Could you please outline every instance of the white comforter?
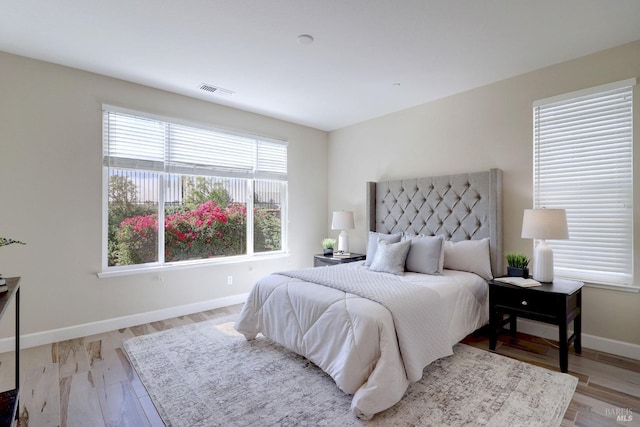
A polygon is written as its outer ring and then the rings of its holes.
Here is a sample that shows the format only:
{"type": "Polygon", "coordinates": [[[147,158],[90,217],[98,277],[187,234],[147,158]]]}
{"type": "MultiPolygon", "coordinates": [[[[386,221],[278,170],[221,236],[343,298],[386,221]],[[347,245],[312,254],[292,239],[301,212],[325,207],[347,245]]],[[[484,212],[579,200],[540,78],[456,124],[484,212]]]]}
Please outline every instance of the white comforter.
{"type": "MultiPolygon", "coordinates": [[[[393,290],[391,300],[377,302],[361,297],[357,293],[380,300],[380,280],[375,279],[373,287],[362,291],[358,287],[366,287],[364,283],[341,286],[337,289],[278,274],[265,277],[254,286],[236,324],[236,329],[251,340],[260,332],[289,349],[306,357],[328,373],[344,393],[353,394],[352,410],[360,418],[367,419],[398,402],[404,394],[410,381],[420,380],[422,368],[436,358],[451,354],[451,346],[487,321],[487,289],[485,281],[474,274],[447,270],[441,277],[411,273],[399,277],[382,273],[370,273],[360,262],[312,270],[326,270],[323,281],[332,281],[325,277],[345,274],[350,277],[368,277],[372,274],[390,280],[390,287],[415,289],[408,294],[411,300],[402,311],[402,298],[393,290]],[[354,276],[360,270],[364,275],[354,276]]],[[[298,277],[311,278],[319,274],[310,270],[300,270],[298,277]]]]}

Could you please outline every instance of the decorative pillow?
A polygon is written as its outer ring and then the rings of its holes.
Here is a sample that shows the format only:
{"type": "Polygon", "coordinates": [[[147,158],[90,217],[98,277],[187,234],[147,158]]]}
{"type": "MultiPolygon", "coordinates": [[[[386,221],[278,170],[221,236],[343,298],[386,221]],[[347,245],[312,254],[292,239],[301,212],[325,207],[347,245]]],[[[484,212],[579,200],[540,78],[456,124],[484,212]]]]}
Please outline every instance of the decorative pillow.
{"type": "Polygon", "coordinates": [[[489,242],[489,238],[479,240],[468,240],[456,242],[445,241],[444,250],[444,268],[448,269],[465,271],[474,273],[487,280],[493,279],[491,268],[489,242]]]}
{"type": "Polygon", "coordinates": [[[378,245],[378,239],[380,238],[385,240],[391,243],[395,243],[400,242],[402,237],[402,233],[387,234],[369,231],[367,250],[366,255],[365,266],[370,266],[374,258],[378,245]]]}
{"type": "Polygon", "coordinates": [[[444,253],[444,241],[442,236],[433,236],[415,235],[407,237],[407,240],[411,242],[410,248],[407,257],[405,267],[406,271],[409,271],[426,274],[438,274],[442,273],[444,253]]]}
{"type": "Polygon", "coordinates": [[[404,275],[404,271],[405,263],[411,244],[408,240],[396,243],[391,243],[381,238],[379,238],[376,252],[374,258],[369,267],[371,271],[385,272],[400,275],[404,275]]]}

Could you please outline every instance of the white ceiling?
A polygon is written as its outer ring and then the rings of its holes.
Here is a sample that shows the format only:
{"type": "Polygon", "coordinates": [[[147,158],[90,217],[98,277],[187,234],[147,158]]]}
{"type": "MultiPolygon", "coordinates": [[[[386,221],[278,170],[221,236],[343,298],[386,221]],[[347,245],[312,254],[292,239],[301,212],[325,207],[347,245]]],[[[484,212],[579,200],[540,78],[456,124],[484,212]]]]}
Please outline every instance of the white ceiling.
{"type": "Polygon", "coordinates": [[[1,0],[0,5],[0,50],[78,68],[329,131],[587,54],[640,39],[640,0],[209,0],[1,0]],[[198,89],[202,82],[234,91],[232,95],[215,95],[198,89]],[[315,42],[304,46],[295,40],[301,34],[313,35],[315,42]]]}

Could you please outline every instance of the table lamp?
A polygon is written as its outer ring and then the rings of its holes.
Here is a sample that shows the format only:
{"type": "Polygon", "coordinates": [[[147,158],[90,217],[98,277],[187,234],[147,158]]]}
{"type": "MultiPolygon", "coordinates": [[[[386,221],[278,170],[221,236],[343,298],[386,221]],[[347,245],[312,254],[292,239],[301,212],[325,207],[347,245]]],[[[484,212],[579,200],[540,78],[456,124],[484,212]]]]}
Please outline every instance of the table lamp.
{"type": "Polygon", "coordinates": [[[331,226],[333,230],[341,230],[338,240],[338,244],[337,253],[348,253],[348,236],[346,230],[355,228],[354,220],[354,216],[353,212],[349,211],[334,211],[332,219],[332,226],[331,226]]]}
{"type": "Polygon", "coordinates": [[[569,239],[566,216],[566,211],[563,209],[546,209],[524,209],[521,238],[526,238],[539,239],[540,241],[536,247],[534,253],[533,279],[540,282],[552,282],[554,277],[553,254],[552,248],[547,244],[546,239],[569,239]]]}

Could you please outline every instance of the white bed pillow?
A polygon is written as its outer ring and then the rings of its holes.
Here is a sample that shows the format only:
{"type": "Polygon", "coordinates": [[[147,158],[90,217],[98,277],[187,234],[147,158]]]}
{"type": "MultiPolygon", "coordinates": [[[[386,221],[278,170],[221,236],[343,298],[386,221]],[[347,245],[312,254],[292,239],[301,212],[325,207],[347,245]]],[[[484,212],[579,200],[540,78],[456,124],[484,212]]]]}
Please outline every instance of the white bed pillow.
{"type": "Polygon", "coordinates": [[[468,240],[456,242],[446,241],[444,247],[444,268],[453,270],[457,270],[471,272],[476,274],[487,280],[493,279],[491,268],[490,255],[489,238],[478,240],[468,240]]]}
{"type": "Polygon", "coordinates": [[[391,273],[397,275],[404,275],[406,258],[412,243],[408,240],[407,240],[396,243],[391,243],[381,238],[379,238],[376,252],[369,268],[372,271],[391,273]]]}
{"type": "Polygon", "coordinates": [[[405,270],[425,274],[442,274],[444,255],[444,240],[442,236],[413,235],[406,238],[411,244],[405,265],[405,270]]]}
{"type": "Polygon", "coordinates": [[[391,243],[395,243],[400,242],[402,237],[402,233],[387,234],[383,233],[373,232],[370,231],[368,237],[367,249],[366,253],[365,266],[370,266],[375,256],[376,251],[378,246],[378,239],[380,238],[391,243]]]}

